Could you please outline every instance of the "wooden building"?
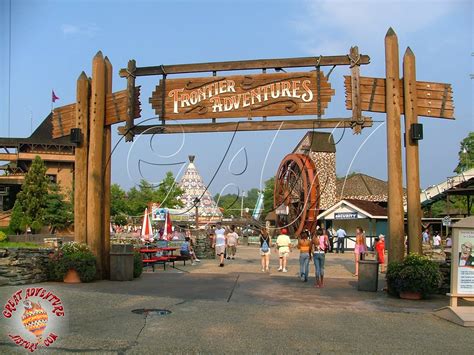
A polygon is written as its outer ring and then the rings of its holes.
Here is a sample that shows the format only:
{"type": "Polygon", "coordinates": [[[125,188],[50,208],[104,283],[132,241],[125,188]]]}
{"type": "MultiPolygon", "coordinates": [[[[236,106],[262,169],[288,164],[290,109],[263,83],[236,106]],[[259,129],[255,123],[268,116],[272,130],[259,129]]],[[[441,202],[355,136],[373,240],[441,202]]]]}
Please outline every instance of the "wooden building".
{"type": "Polygon", "coordinates": [[[28,138],[0,138],[0,226],[6,226],[9,224],[10,212],[13,207],[17,194],[20,190],[26,174],[36,156],[40,156],[44,162],[47,169],[47,174],[53,182],[58,183],[61,187],[62,192],[68,197],[73,185],[75,154],[75,145],[70,142],[69,136],[55,139],[52,136],[52,113],[46,117],[46,118],[28,138]]]}

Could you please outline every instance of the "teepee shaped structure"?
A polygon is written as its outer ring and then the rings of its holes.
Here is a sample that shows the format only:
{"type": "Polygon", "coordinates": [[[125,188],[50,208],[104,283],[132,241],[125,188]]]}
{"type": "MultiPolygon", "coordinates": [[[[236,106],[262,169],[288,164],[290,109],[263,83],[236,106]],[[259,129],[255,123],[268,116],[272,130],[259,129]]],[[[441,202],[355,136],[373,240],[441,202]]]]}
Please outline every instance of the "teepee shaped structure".
{"type": "Polygon", "coordinates": [[[183,210],[186,210],[192,218],[195,218],[195,213],[194,202],[196,198],[200,200],[198,207],[199,223],[205,223],[222,220],[222,213],[208,190],[206,190],[206,186],[194,163],[194,156],[189,156],[189,163],[183,175],[180,180],[179,185],[184,191],[183,195],[180,197],[184,205],[183,210]]]}

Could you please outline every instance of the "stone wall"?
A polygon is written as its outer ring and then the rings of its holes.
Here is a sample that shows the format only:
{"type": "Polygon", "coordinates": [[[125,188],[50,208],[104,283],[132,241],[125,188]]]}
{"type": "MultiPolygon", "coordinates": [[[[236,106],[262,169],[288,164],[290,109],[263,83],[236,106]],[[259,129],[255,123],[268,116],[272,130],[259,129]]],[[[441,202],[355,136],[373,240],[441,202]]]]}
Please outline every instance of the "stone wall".
{"type": "Polygon", "coordinates": [[[47,269],[48,255],[54,250],[50,249],[18,248],[8,248],[6,249],[0,249],[0,286],[5,285],[21,285],[47,281],[47,269]]]}
{"type": "Polygon", "coordinates": [[[199,230],[197,231],[192,231],[192,236],[194,240],[194,247],[196,255],[199,259],[215,259],[215,252],[213,248],[211,248],[212,242],[206,231],[199,230]]]}
{"type": "Polygon", "coordinates": [[[335,153],[321,152],[311,152],[310,155],[311,158],[315,164],[318,175],[321,190],[320,209],[327,209],[335,204],[338,200],[336,194],[336,158],[335,153]]]}

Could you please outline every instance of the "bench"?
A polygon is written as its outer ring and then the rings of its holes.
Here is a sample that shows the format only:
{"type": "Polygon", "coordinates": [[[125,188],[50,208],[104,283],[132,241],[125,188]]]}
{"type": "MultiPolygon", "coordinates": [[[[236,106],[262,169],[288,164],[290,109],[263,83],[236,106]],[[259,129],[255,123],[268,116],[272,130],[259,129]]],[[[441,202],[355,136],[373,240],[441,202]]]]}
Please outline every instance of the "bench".
{"type": "Polygon", "coordinates": [[[159,257],[153,257],[150,259],[143,259],[142,262],[144,267],[148,266],[152,266],[153,273],[155,270],[155,265],[157,264],[161,264],[163,265],[163,269],[166,270],[166,263],[171,262],[174,268],[174,263],[177,257],[171,256],[161,256],[159,257]]]}
{"type": "Polygon", "coordinates": [[[186,265],[186,261],[192,259],[188,256],[178,255],[179,256],[175,256],[175,260],[178,261],[183,261],[183,262],[184,267],[186,265]]]}

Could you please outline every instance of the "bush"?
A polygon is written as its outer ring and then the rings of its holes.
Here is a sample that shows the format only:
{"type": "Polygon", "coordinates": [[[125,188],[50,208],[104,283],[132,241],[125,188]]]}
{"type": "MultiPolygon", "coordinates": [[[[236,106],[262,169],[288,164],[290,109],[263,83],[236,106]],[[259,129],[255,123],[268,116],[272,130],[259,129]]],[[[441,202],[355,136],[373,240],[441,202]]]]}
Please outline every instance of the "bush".
{"type": "Polygon", "coordinates": [[[73,269],[77,271],[82,282],[90,282],[94,280],[96,276],[96,259],[95,257],[86,244],[71,242],[73,243],[66,243],[51,256],[48,266],[48,276],[50,280],[57,281],[62,281],[68,270],[73,269]]]}
{"type": "Polygon", "coordinates": [[[8,238],[6,234],[7,233],[5,233],[2,231],[0,231],[0,242],[4,242],[8,240],[8,238]]]}
{"type": "Polygon", "coordinates": [[[439,270],[439,265],[428,258],[417,254],[410,254],[401,262],[395,262],[389,263],[386,276],[388,289],[392,295],[399,295],[400,292],[420,292],[424,298],[429,294],[436,292],[442,280],[442,276],[439,270]]]}
{"type": "Polygon", "coordinates": [[[136,278],[140,276],[142,274],[143,268],[142,258],[140,253],[136,251],[134,251],[134,266],[133,277],[136,278]]]}
{"type": "Polygon", "coordinates": [[[39,221],[33,221],[31,225],[31,229],[33,234],[35,234],[40,233],[41,229],[43,226],[41,222],[39,221]]]}

